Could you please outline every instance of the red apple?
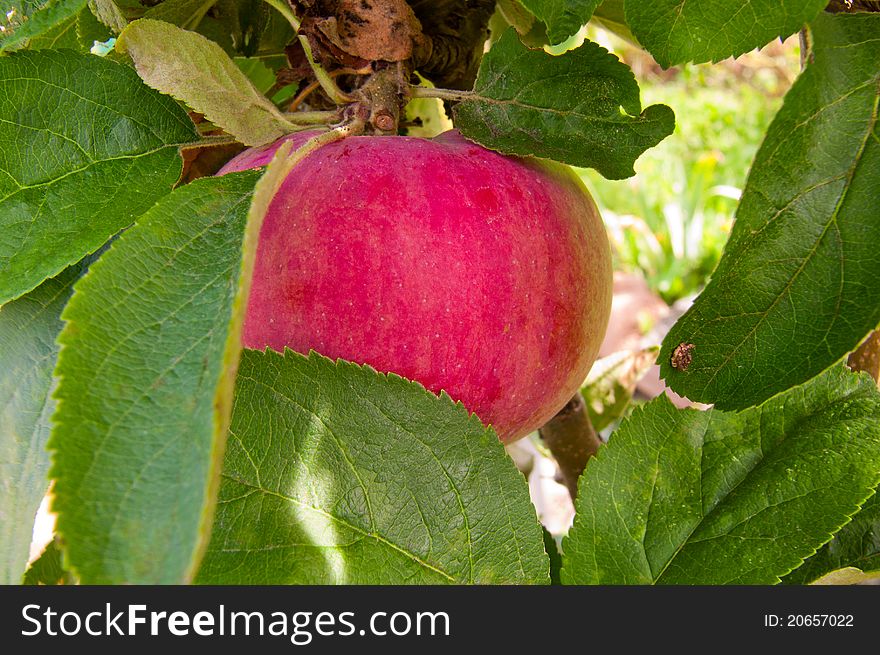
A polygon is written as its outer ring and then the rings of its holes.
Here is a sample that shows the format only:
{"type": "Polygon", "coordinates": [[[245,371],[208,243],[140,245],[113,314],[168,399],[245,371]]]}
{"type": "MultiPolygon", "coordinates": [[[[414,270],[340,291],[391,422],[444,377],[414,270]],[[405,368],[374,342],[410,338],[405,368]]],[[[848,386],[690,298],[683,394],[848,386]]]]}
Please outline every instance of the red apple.
{"type": "MultiPolygon", "coordinates": [[[[261,232],[243,338],[245,348],[290,349],[354,361],[419,382],[432,392],[445,391],[497,431],[502,441],[511,442],[542,426],[570,399],[584,379],[601,345],[609,316],[612,284],[609,246],[600,216],[585,186],[568,167],[547,161],[508,157],[476,145],[453,131],[431,138],[355,136],[323,147],[300,162],[284,181],[269,208],[261,232]]],[[[223,167],[220,174],[266,165],[281,142],[244,152],[223,167]]],[[[309,134],[290,135],[297,147],[309,134]]]]}

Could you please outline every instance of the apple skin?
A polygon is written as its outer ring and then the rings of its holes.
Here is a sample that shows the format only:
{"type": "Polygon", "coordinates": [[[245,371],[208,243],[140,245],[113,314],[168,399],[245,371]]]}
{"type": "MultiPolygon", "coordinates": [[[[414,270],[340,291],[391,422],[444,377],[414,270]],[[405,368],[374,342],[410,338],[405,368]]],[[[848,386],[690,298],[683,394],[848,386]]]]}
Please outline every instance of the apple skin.
{"type": "MultiPolygon", "coordinates": [[[[322,147],[297,165],[279,188],[262,225],[242,344],[252,349],[315,351],[333,359],[342,358],[417,381],[434,393],[444,391],[496,430],[502,441],[510,444],[546,423],[577,392],[596,356],[609,319],[612,279],[609,244],[598,210],[580,179],[566,166],[542,160],[507,157],[466,140],[454,130],[432,139],[392,136],[354,136],[322,147]]],[[[229,162],[218,175],[265,165],[285,139],[299,146],[313,134],[297,133],[268,146],[245,151],[229,162]]]]}

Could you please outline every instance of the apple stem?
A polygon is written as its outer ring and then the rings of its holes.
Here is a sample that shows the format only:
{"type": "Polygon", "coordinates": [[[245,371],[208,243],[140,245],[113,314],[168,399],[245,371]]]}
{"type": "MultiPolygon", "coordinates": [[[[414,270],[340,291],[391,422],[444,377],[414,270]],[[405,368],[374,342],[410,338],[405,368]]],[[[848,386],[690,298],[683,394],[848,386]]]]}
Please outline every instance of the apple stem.
{"type": "Polygon", "coordinates": [[[453,102],[465,100],[474,96],[474,93],[470,91],[461,91],[439,88],[426,87],[414,85],[410,87],[410,96],[414,98],[437,98],[453,102]]]}
{"type": "Polygon", "coordinates": [[[587,412],[584,400],[579,391],[551,420],[540,429],[540,435],[557,461],[563,481],[571,496],[572,500],[576,500],[578,481],[590,458],[595,455],[602,443],[591,423],[587,412]]]}

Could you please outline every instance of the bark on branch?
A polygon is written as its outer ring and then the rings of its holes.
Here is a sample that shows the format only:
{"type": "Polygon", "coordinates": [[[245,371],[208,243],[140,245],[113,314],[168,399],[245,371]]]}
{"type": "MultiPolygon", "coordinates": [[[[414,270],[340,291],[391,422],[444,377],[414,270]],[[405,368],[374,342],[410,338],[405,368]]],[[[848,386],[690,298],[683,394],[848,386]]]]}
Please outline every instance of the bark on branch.
{"type": "Polygon", "coordinates": [[[407,0],[422,25],[423,38],[416,46],[413,56],[413,66],[438,86],[467,91],[472,88],[483,52],[484,44],[488,36],[488,23],[495,9],[496,0],[407,0]]]}
{"type": "Polygon", "coordinates": [[[540,429],[540,435],[551,451],[559,466],[563,480],[573,500],[576,498],[578,479],[583,472],[590,457],[595,455],[602,443],[592,425],[587,414],[585,401],[578,392],[549,422],[540,429]]]}

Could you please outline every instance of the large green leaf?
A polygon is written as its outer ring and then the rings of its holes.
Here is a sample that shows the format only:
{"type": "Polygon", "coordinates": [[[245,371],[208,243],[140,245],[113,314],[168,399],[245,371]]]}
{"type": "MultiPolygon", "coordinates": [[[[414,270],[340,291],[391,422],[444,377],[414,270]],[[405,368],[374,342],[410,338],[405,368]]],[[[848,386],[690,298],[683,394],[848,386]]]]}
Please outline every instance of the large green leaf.
{"type": "Polygon", "coordinates": [[[559,43],[578,31],[583,25],[587,23],[601,0],[521,0],[522,4],[547,25],[547,33],[552,43],[559,43]]]}
{"type": "Polygon", "coordinates": [[[22,294],[94,251],[170,191],[182,168],[177,146],[197,140],[197,132],[183,110],[172,100],[146,87],[131,68],[99,57],[69,51],[19,52],[0,58],[0,260],[0,305],[22,294]]]}
{"type": "Polygon", "coordinates": [[[241,275],[243,234],[257,172],[196,180],[165,197],[122,236],[78,283],[63,316],[67,323],[60,337],[58,404],[50,446],[54,453],[51,474],[55,482],[53,505],[72,569],[84,583],[178,583],[190,580],[208,536],[226,436],[234,375],[240,346],[241,283],[250,277],[241,275]]]}
{"type": "Polygon", "coordinates": [[[454,108],[455,123],[464,135],[486,146],[510,154],[539,156],[575,165],[594,168],[608,178],[617,179],[634,175],[633,164],[638,156],[670,134],[674,128],[674,115],[666,105],[653,105],[642,111],[639,88],[631,69],[599,45],[588,41],[578,48],[559,56],[527,48],[520,41],[511,27],[483,58],[473,93],[467,94],[454,108]]]}
{"type": "Polygon", "coordinates": [[[495,433],[447,396],[437,397],[415,383],[342,361],[333,362],[317,354],[243,352],[213,537],[197,581],[211,584],[438,583],[549,583],[549,566],[535,512],[529,500],[526,482],[507,456],[495,433]]]}
{"type": "Polygon", "coordinates": [[[663,67],[690,62],[714,62],[758,48],[778,37],[786,37],[800,29],[828,4],[828,0],[703,0],[699,1],[675,0],[652,0],[648,1],[628,0],[624,5],[626,20],[637,39],[663,67]]]}
{"type": "Polygon", "coordinates": [[[756,404],[814,376],[850,351],[880,322],[880,128],[877,121],[880,90],[880,15],[860,14],[834,16],[823,14],[813,25],[814,48],[810,63],[788,94],[757,155],[740,204],[731,238],[707,288],[667,335],[660,353],[661,372],[672,389],[694,400],[711,403],[722,409],[740,408],[756,404]]]}
{"type": "Polygon", "coordinates": [[[801,566],[783,579],[784,583],[800,584],[812,582],[841,569],[849,569],[870,575],[880,574],[880,495],[875,494],[863,506],[850,523],[837,533],[834,538],[801,566]]]}
{"type": "Polygon", "coordinates": [[[139,74],[150,86],[181,100],[246,145],[255,146],[269,143],[296,129],[267,98],[258,91],[230,57],[214,42],[199,34],[182,29],[162,21],[142,19],[130,24],[119,37],[117,48],[131,56],[139,74]]]}
{"type": "Polygon", "coordinates": [[[84,261],[69,268],[24,296],[0,307],[0,558],[0,584],[16,584],[20,582],[27,562],[35,516],[48,487],[49,456],[45,449],[50,430],[49,419],[55,406],[50,396],[58,349],[56,338],[62,327],[61,312],[71,294],[72,286],[87,265],[84,261]]]}
{"type": "Polygon", "coordinates": [[[38,37],[54,30],[64,23],[68,23],[86,6],[86,0],[49,0],[43,3],[26,0],[22,2],[12,2],[8,8],[4,8],[0,21],[5,21],[4,29],[0,36],[0,52],[23,46],[31,39],[38,37]]]}
{"type": "Polygon", "coordinates": [[[573,584],[775,584],[831,538],[865,502],[880,479],[880,397],[873,379],[835,367],[817,378],[757,408],[738,413],[677,409],[663,396],[627,418],[587,468],[580,482],[574,525],[564,543],[563,583],[573,584]]]}

